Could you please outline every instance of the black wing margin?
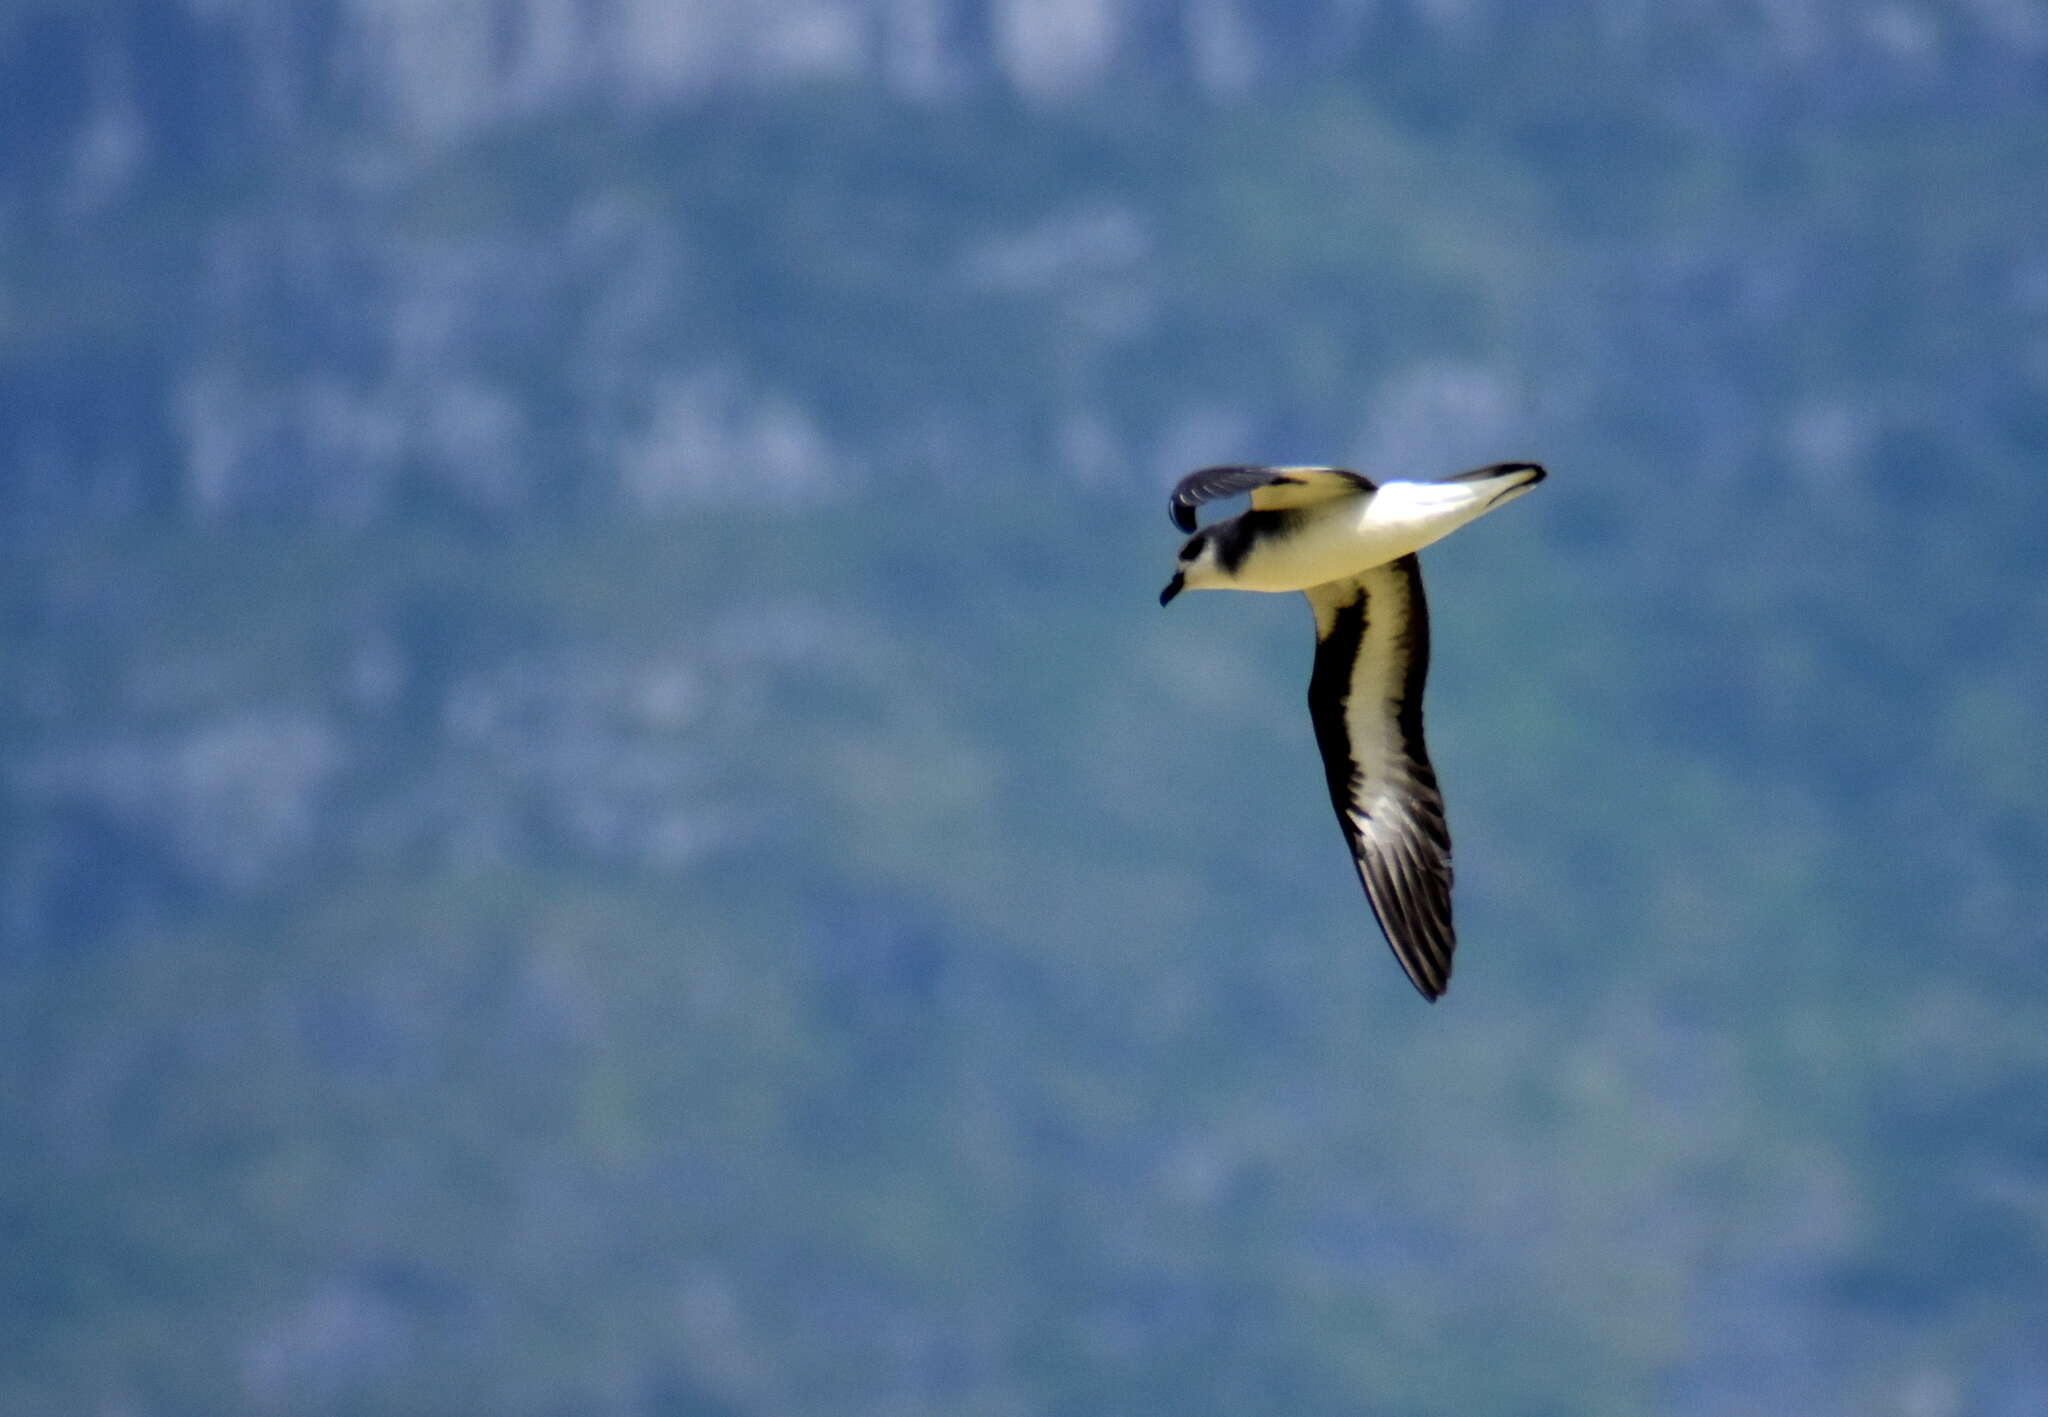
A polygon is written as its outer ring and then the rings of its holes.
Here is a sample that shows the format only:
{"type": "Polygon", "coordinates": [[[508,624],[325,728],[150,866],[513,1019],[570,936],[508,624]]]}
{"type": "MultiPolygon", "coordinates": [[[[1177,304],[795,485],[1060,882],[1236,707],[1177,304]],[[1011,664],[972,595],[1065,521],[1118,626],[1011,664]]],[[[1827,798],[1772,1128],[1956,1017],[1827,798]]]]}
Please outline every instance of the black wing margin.
{"type": "Polygon", "coordinates": [[[1338,468],[1235,465],[1204,468],[1181,478],[1170,495],[1169,512],[1175,527],[1191,534],[1197,527],[1195,508],[1207,502],[1244,493],[1252,493],[1255,508],[1301,505],[1350,492],[1373,491],[1373,484],[1361,474],[1338,468]],[[1264,489],[1279,489],[1265,497],[1256,495],[1264,489]]]}
{"type": "Polygon", "coordinates": [[[1423,740],[1422,701],[1429,655],[1428,618],[1417,557],[1411,554],[1352,579],[1312,588],[1306,592],[1316,615],[1318,642],[1308,699],[1331,799],[1372,908],[1399,963],[1417,990],[1433,1002],[1448,986],[1456,942],[1451,917],[1451,847],[1441,792],[1423,740]]]}

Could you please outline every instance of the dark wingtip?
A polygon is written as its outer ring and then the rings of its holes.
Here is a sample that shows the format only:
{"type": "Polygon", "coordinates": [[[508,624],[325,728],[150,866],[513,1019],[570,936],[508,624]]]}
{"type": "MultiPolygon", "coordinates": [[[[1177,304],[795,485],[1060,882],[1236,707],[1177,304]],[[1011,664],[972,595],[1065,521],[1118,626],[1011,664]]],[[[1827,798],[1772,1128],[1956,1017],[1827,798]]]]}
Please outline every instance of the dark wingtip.
{"type": "Polygon", "coordinates": [[[1197,529],[1197,520],[1193,507],[1176,498],[1170,504],[1170,516],[1174,525],[1183,532],[1191,533],[1197,529]]]}
{"type": "Polygon", "coordinates": [[[1532,486],[1547,478],[1547,471],[1542,465],[1532,462],[1509,461],[1486,465],[1456,474],[1444,480],[1450,482],[1487,481],[1520,473],[1534,474],[1519,486],[1532,486]]]}
{"type": "Polygon", "coordinates": [[[1439,984],[1434,987],[1415,975],[1409,975],[1410,982],[1419,994],[1429,1003],[1433,1005],[1448,991],[1449,981],[1447,977],[1439,984]]]}
{"type": "Polygon", "coordinates": [[[1180,593],[1184,586],[1184,575],[1177,571],[1161,592],[1159,598],[1159,602],[1162,607],[1166,605],[1180,593]]]}

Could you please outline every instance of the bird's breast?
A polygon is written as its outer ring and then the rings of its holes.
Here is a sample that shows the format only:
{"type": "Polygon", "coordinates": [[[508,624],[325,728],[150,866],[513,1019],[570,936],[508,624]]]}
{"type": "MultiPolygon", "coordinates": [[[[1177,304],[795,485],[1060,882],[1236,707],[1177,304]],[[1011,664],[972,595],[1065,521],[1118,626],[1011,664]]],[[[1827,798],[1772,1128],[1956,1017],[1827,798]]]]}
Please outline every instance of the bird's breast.
{"type": "Polygon", "coordinates": [[[1373,525],[1363,508],[1346,507],[1342,515],[1322,514],[1295,517],[1263,534],[1249,548],[1232,579],[1233,588],[1275,592],[1296,591],[1361,574],[1417,549],[1433,537],[1417,536],[1415,527],[1373,525]]]}
{"type": "Polygon", "coordinates": [[[1294,591],[1358,575],[1421,549],[1486,512],[1504,498],[1492,481],[1431,484],[1392,482],[1383,485],[1370,497],[1269,515],[1273,518],[1251,539],[1231,581],[1232,587],[1258,591],[1294,591]]]}

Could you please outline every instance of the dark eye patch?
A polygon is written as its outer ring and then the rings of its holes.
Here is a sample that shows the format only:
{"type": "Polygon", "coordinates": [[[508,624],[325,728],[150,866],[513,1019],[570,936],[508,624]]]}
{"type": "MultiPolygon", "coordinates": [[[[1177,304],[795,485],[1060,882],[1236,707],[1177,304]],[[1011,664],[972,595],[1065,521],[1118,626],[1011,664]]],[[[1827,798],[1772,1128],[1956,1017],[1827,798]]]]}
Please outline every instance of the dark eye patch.
{"type": "Polygon", "coordinates": [[[1298,524],[1299,514],[1291,510],[1253,510],[1210,529],[1216,533],[1216,553],[1219,566],[1228,574],[1235,574],[1247,558],[1255,542],[1266,537],[1283,538],[1298,524]]]}

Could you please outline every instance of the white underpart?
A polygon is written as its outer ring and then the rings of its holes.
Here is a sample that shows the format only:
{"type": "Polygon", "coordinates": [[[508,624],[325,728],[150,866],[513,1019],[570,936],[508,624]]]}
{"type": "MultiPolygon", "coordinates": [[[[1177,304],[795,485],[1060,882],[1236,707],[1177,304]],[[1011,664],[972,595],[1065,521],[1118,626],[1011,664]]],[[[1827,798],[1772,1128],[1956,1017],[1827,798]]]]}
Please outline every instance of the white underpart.
{"type": "Polygon", "coordinates": [[[1433,483],[1397,481],[1384,483],[1367,499],[1342,498],[1316,506],[1314,514],[1293,535],[1256,545],[1235,574],[1217,587],[1272,592],[1297,591],[1359,574],[1425,547],[1534,485],[1535,479],[1524,469],[1483,480],[1433,483]]]}

